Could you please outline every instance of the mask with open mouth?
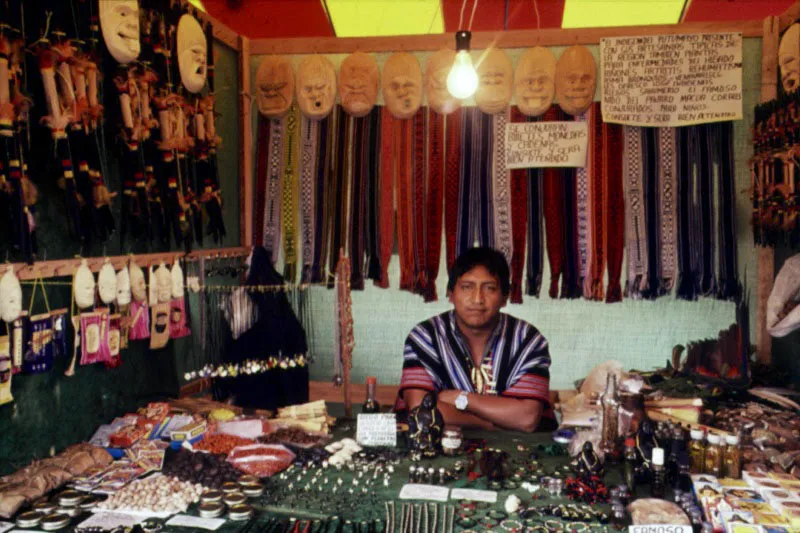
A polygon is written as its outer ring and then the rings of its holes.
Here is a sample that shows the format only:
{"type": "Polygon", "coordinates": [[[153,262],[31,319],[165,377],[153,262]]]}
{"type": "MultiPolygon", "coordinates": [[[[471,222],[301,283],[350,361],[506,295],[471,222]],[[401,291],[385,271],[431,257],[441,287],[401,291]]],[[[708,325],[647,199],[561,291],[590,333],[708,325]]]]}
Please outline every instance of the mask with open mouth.
{"type": "Polygon", "coordinates": [[[415,56],[405,52],[393,54],[388,58],[384,66],[382,81],[382,90],[384,101],[391,114],[397,119],[406,119],[414,116],[421,104],[422,94],[422,73],[420,65],[415,56]]]}
{"type": "Polygon", "coordinates": [[[289,60],[285,56],[267,55],[261,62],[255,77],[257,105],[261,115],[271,118],[281,117],[288,111],[293,101],[295,86],[294,72],[289,60]]]}
{"type": "Polygon", "coordinates": [[[323,56],[317,55],[304,57],[297,70],[296,94],[299,107],[304,116],[313,120],[320,120],[326,117],[332,109],[335,102],[336,92],[336,71],[330,60],[323,56]]]}
{"type": "Polygon", "coordinates": [[[516,104],[522,113],[529,116],[540,116],[551,107],[554,98],[555,90],[554,82],[556,63],[556,58],[550,49],[542,47],[535,47],[525,51],[520,58],[514,75],[514,92],[516,104]]]}
{"type": "Polygon", "coordinates": [[[139,9],[138,0],[99,0],[99,18],[103,39],[110,54],[119,64],[126,64],[138,59],[141,47],[140,42],[139,9]]]}
{"type": "Polygon", "coordinates": [[[205,34],[199,22],[192,16],[188,14],[184,14],[179,21],[177,29],[177,43],[178,65],[182,83],[186,90],[194,94],[198,93],[205,87],[207,71],[207,42],[205,34]]]}
{"type": "Polygon", "coordinates": [[[350,116],[361,117],[366,116],[376,104],[379,84],[379,67],[373,56],[362,52],[355,52],[347,57],[341,64],[339,76],[339,90],[342,107],[350,116]]]}
{"type": "Polygon", "coordinates": [[[503,49],[491,48],[483,53],[476,68],[479,78],[479,83],[475,95],[475,101],[478,108],[486,114],[497,114],[503,112],[509,105],[512,94],[513,66],[507,54],[503,49]]]}

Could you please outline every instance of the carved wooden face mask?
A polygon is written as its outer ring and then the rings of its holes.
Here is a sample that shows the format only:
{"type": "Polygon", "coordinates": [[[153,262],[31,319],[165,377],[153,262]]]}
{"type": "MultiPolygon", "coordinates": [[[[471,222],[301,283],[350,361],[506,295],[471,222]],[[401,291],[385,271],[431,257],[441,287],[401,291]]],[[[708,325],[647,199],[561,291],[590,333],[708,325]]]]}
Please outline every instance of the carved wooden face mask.
{"type": "Polygon", "coordinates": [[[205,85],[207,72],[207,43],[205,33],[197,20],[189,14],[184,14],[179,21],[177,29],[177,42],[178,64],[182,83],[186,90],[193,94],[201,91],[205,85]]]}
{"type": "Polygon", "coordinates": [[[117,278],[113,266],[106,259],[98,275],[98,293],[101,301],[105,304],[109,304],[116,300],[117,278]]]}
{"type": "Polygon", "coordinates": [[[15,321],[20,315],[22,307],[22,296],[21,285],[11,266],[7,270],[0,280],[0,317],[4,321],[8,323],[15,321]]]}
{"type": "Polygon", "coordinates": [[[514,78],[514,92],[516,104],[522,113],[529,116],[539,116],[549,109],[553,102],[555,91],[555,82],[556,58],[550,49],[542,47],[535,47],[524,52],[519,60],[514,78]]]}
{"type": "Polygon", "coordinates": [[[360,52],[355,52],[347,57],[341,64],[339,76],[339,91],[342,108],[350,115],[360,117],[367,115],[376,103],[377,99],[380,73],[378,65],[373,56],[360,52]]]}
{"type": "Polygon", "coordinates": [[[130,304],[131,300],[131,282],[128,267],[126,266],[121,269],[116,275],[117,286],[116,295],[116,300],[118,305],[123,306],[130,304]]]}
{"type": "Polygon", "coordinates": [[[781,38],[779,46],[778,57],[782,87],[786,93],[791,93],[800,87],[800,23],[794,23],[789,27],[781,38]]]}
{"type": "Polygon", "coordinates": [[[461,101],[450,94],[447,88],[447,78],[455,60],[456,54],[453,50],[445,49],[440,49],[429,57],[426,64],[425,79],[425,88],[428,106],[439,114],[448,114],[458,109],[461,105],[461,101]]]}
{"type": "Polygon", "coordinates": [[[137,59],[140,52],[140,46],[139,9],[138,0],[99,0],[99,18],[103,39],[110,54],[119,64],[127,64],[137,59]]]}
{"type": "Polygon", "coordinates": [[[281,117],[289,110],[293,100],[295,87],[294,72],[290,62],[286,57],[270,55],[264,58],[260,64],[256,76],[256,93],[259,112],[266,117],[281,117]]]}
{"type": "Polygon", "coordinates": [[[134,300],[141,302],[145,300],[147,296],[147,287],[143,270],[136,263],[132,263],[129,268],[130,274],[131,290],[134,300]]]}
{"type": "Polygon", "coordinates": [[[495,48],[491,48],[484,53],[476,68],[479,78],[479,82],[475,97],[475,101],[480,110],[488,114],[496,114],[502,112],[508,106],[512,96],[513,68],[511,61],[505,51],[495,48]]]}
{"type": "Polygon", "coordinates": [[[382,78],[382,92],[385,103],[390,112],[395,118],[404,119],[412,117],[420,107],[422,96],[422,72],[418,61],[413,55],[404,52],[392,54],[385,63],[382,78]]]}
{"type": "Polygon", "coordinates": [[[336,90],[336,74],[333,64],[325,56],[313,55],[303,59],[298,67],[296,93],[298,104],[302,113],[307,117],[316,120],[321,120],[329,114],[335,102],[336,90]]]}
{"type": "Polygon", "coordinates": [[[80,265],[74,274],[73,283],[74,298],[75,302],[80,309],[85,309],[94,306],[95,289],[96,285],[93,273],[89,269],[87,261],[83,259],[80,265]]]}
{"type": "Polygon", "coordinates": [[[156,271],[155,278],[157,285],[157,297],[159,303],[166,303],[170,301],[172,296],[172,277],[169,269],[162,263],[156,271]]]}
{"type": "Polygon", "coordinates": [[[175,261],[170,272],[171,278],[171,294],[172,298],[180,298],[184,296],[184,274],[179,262],[175,261]]]}
{"type": "Polygon", "coordinates": [[[586,111],[590,106],[594,97],[596,86],[596,63],[590,51],[585,46],[575,45],[566,49],[558,60],[556,68],[556,93],[559,104],[563,111],[572,115],[578,115],[586,111]]]}

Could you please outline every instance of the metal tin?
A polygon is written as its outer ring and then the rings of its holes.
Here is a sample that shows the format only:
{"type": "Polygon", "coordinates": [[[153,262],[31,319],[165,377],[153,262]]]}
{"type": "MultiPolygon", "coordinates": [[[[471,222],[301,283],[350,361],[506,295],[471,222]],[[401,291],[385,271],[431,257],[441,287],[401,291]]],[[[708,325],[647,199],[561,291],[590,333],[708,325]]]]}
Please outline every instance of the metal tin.
{"type": "Polygon", "coordinates": [[[242,485],[242,492],[248,497],[254,498],[262,496],[264,492],[264,486],[259,483],[251,483],[253,484],[242,485]]]}
{"type": "Polygon", "coordinates": [[[84,510],[87,510],[95,507],[99,503],[99,499],[93,496],[89,496],[79,503],[79,507],[84,510]]]}
{"type": "Polygon", "coordinates": [[[210,490],[205,492],[201,495],[200,500],[203,503],[210,503],[221,502],[223,497],[222,492],[215,490],[210,490]]]}
{"type": "Polygon", "coordinates": [[[206,518],[216,518],[222,515],[225,509],[225,507],[222,503],[218,502],[206,502],[208,503],[203,503],[198,506],[198,511],[201,517],[206,518]]]}
{"type": "Polygon", "coordinates": [[[224,482],[221,488],[223,493],[228,493],[237,492],[241,489],[239,489],[239,484],[236,482],[224,482]]]}
{"type": "Polygon", "coordinates": [[[229,508],[229,512],[228,515],[231,520],[247,520],[253,515],[253,510],[251,506],[246,504],[241,504],[239,505],[235,505],[229,508]]]}
{"type": "Polygon", "coordinates": [[[256,484],[260,483],[260,479],[256,476],[252,475],[243,475],[237,480],[238,484],[243,486],[248,485],[256,484]]]}
{"type": "Polygon", "coordinates": [[[40,521],[39,527],[46,531],[52,531],[64,528],[70,524],[71,518],[66,514],[56,512],[45,517],[40,521]]]}
{"type": "Polygon", "coordinates": [[[43,501],[33,504],[33,510],[38,511],[44,514],[49,514],[55,511],[58,506],[54,502],[43,501]]]}
{"type": "Polygon", "coordinates": [[[83,493],[73,490],[67,490],[58,495],[57,499],[59,506],[66,507],[70,507],[78,505],[84,497],[83,493]]]}
{"type": "Polygon", "coordinates": [[[226,494],[223,498],[225,504],[232,507],[238,505],[245,503],[247,497],[243,493],[239,492],[234,492],[226,494]]]}
{"type": "Polygon", "coordinates": [[[76,517],[83,513],[83,510],[79,507],[58,507],[55,512],[57,514],[62,514],[66,515],[70,517],[76,517]]]}
{"type": "Polygon", "coordinates": [[[27,528],[35,527],[39,525],[44,515],[43,512],[36,510],[34,511],[28,511],[21,514],[17,517],[16,524],[18,527],[27,528]]]}

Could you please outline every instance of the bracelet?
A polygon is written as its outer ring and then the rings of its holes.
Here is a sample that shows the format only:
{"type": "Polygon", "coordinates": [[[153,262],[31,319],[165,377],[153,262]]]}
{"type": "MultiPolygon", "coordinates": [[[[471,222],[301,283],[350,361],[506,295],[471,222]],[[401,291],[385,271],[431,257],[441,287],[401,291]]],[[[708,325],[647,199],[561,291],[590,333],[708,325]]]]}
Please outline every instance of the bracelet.
{"type": "Polygon", "coordinates": [[[491,509],[487,514],[487,516],[495,520],[503,520],[507,518],[509,516],[503,511],[502,511],[495,509],[491,509]]]}
{"type": "Polygon", "coordinates": [[[523,525],[520,521],[511,519],[506,519],[500,523],[500,527],[504,530],[510,532],[521,533],[523,529],[523,525]]]}
{"type": "Polygon", "coordinates": [[[550,533],[558,533],[563,532],[563,527],[562,523],[556,520],[545,520],[545,526],[550,533]]]}
{"type": "Polygon", "coordinates": [[[578,522],[569,522],[565,528],[571,533],[585,533],[589,531],[589,527],[587,524],[578,522]]]}
{"type": "Polygon", "coordinates": [[[474,519],[470,517],[465,517],[459,516],[459,518],[457,522],[460,527],[465,529],[475,527],[476,523],[474,519]]]}

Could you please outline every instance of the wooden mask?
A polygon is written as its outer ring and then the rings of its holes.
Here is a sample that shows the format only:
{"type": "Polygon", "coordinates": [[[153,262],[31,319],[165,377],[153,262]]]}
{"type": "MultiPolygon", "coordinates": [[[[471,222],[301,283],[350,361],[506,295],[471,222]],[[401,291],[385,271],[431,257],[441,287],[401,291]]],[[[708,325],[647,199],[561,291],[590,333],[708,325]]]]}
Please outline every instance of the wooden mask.
{"type": "Polygon", "coordinates": [[[594,98],[597,74],[595,61],[591,53],[586,47],[579,45],[573,45],[565,50],[557,62],[555,83],[558,102],[564,112],[571,115],[578,115],[584,113],[590,106],[594,98]]]}
{"type": "Polygon", "coordinates": [[[786,31],[780,39],[778,54],[778,62],[780,70],[780,78],[783,89],[788,95],[800,87],[800,23],[793,23],[786,31]]]}
{"type": "Polygon", "coordinates": [[[256,76],[256,95],[259,112],[264,116],[274,118],[283,116],[289,109],[293,101],[295,87],[294,72],[289,59],[283,56],[267,55],[260,63],[256,76]]]}
{"type": "Polygon", "coordinates": [[[329,114],[335,102],[336,90],[336,73],[333,65],[328,58],[318,55],[314,55],[303,58],[297,70],[296,91],[297,100],[301,111],[306,117],[316,120],[321,120],[329,114]]]}
{"type": "Polygon", "coordinates": [[[395,118],[404,119],[412,117],[420,107],[422,96],[422,70],[415,56],[405,52],[391,54],[385,63],[382,78],[382,90],[384,101],[390,112],[395,118]]]}
{"type": "Polygon", "coordinates": [[[556,58],[550,49],[542,47],[535,47],[525,51],[520,58],[514,75],[514,92],[516,104],[521,112],[529,116],[539,116],[549,109],[553,102],[555,91],[555,82],[556,58]]]}
{"type": "Polygon", "coordinates": [[[178,65],[182,83],[188,92],[195,94],[200,92],[205,87],[207,72],[207,42],[205,34],[199,22],[192,16],[188,14],[183,14],[180,19],[177,28],[177,43],[178,65]]]}
{"type": "Polygon", "coordinates": [[[111,56],[120,64],[126,64],[138,59],[141,47],[140,40],[139,9],[138,0],[99,0],[98,4],[99,18],[103,39],[111,56]]]}
{"type": "Polygon", "coordinates": [[[513,80],[513,66],[505,51],[497,48],[489,48],[483,55],[477,66],[477,71],[479,78],[479,82],[475,97],[476,104],[481,111],[488,114],[497,114],[505,110],[511,101],[513,80]]]}
{"type": "Polygon", "coordinates": [[[372,55],[360,52],[355,52],[347,57],[341,65],[339,76],[339,91],[342,108],[349,114],[356,117],[362,117],[368,114],[375,105],[377,100],[380,74],[377,62],[372,55]]]}
{"type": "Polygon", "coordinates": [[[448,49],[440,49],[431,55],[428,59],[426,64],[425,79],[425,87],[428,105],[432,109],[440,114],[446,115],[458,109],[461,105],[461,101],[450,94],[447,88],[447,77],[454,63],[456,55],[455,51],[448,49]]]}

